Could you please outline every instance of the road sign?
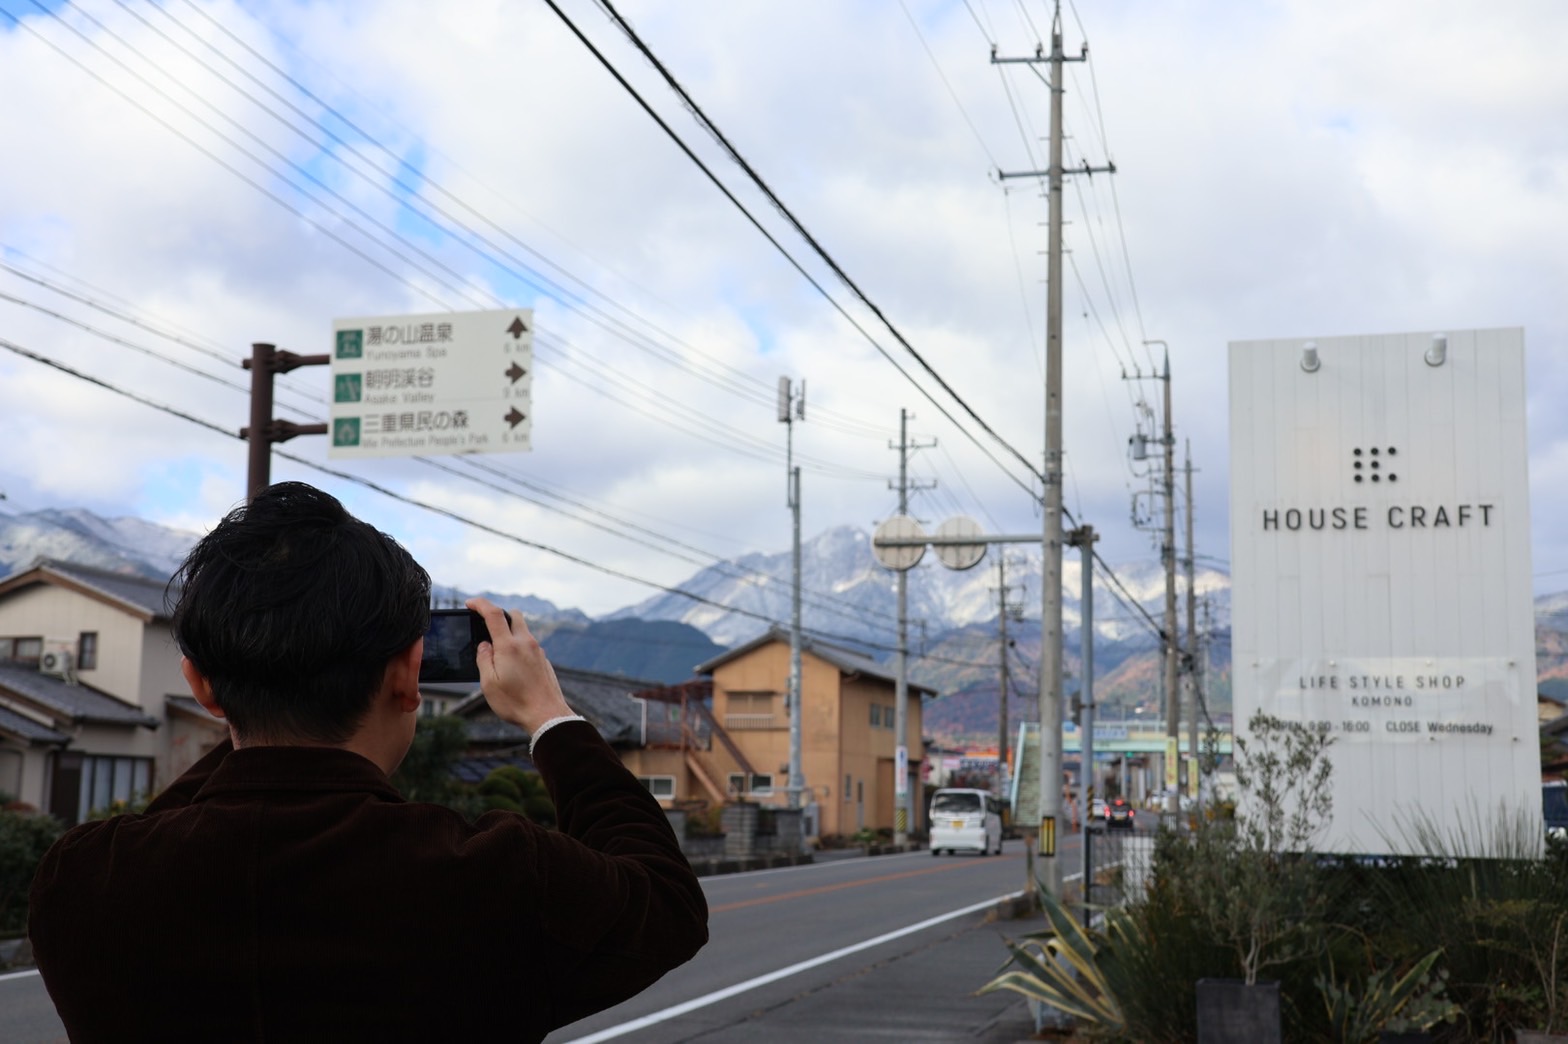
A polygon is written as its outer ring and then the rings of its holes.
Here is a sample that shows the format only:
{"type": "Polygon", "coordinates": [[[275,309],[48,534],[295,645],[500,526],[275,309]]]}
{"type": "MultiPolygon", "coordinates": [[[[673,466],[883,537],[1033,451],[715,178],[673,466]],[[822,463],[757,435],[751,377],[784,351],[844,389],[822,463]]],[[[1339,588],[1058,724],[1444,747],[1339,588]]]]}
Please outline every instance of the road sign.
{"type": "MultiPolygon", "coordinates": [[[[981,543],[956,545],[950,544],[936,544],[937,557],[947,568],[959,571],[970,569],[981,561],[985,553],[985,545],[981,543]]],[[[974,519],[964,516],[956,516],[941,523],[936,534],[939,539],[959,539],[981,536],[981,526],[974,519]]]]}
{"type": "Polygon", "coordinates": [[[880,564],[891,570],[900,571],[912,568],[920,562],[924,555],[926,547],[922,544],[915,546],[889,547],[878,546],[877,541],[885,539],[894,540],[924,540],[924,533],[917,520],[906,516],[898,515],[887,519],[877,527],[873,540],[873,552],[880,564]]]}
{"type": "Polygon", "coordinates": [[[331,359],[333,393],[330,457],[338,459],[526,451],[531,448],[533,315],[531,309],[335,319],[331,359]]]}

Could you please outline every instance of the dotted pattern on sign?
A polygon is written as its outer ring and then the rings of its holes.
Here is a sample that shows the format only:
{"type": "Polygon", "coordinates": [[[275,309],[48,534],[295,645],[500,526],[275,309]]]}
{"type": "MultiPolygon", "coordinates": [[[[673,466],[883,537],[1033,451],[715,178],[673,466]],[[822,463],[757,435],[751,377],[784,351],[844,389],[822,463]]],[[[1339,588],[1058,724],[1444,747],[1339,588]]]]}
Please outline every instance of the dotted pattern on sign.
{"type": "Polygon", "coordinates": [[[1397,447],[1357,447],[1352,450],[1353,466],[1353,478],[1356,483],[1367,481],[1378,483],[1386,480],[1391,483],[1397,482],[1399,476],[1392,470],[1398,453],[1397,447]]]}

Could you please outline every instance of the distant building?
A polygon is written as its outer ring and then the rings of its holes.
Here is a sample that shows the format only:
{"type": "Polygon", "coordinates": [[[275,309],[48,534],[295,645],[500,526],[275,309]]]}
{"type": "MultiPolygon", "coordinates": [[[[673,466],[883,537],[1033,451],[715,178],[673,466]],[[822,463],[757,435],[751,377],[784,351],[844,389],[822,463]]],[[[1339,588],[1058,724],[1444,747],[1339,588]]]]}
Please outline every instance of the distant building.
{"type": "MultiPolygon", "coordinates": [[[[808,638],[802,645],[801,696],[802,703],[801,762],[807,791],[803,801],[818,807],[815,825],[819,834],[852,834],[861,829],[893,828],[895,807],[896,678],[884,665],[853,651],[808,638]]],[[[779,807],[787,805],[790,721],[786,703],[791,652],[788,633],[774,629],[697,666],[695,673],[712,677],[711,718],[731,744],[719,743],[701,757],[688,760],[686,776],[708,777],[728,795],[779,807]]],[[[921,696],[935,691],[912,683],[907,687],[906,726],[911,829],[919,828],[923,816],[921,782],[923,759],[921,696]]]]}
{"type": "Polygon", "coordinates": [[[179,671],[180,656],[171,636],[163,581],[42,558],[0,582],[0,791],[73,824],[115,803],[144,799],[171,781],[226,735],[226,730],[194,702],[179,671]]]}

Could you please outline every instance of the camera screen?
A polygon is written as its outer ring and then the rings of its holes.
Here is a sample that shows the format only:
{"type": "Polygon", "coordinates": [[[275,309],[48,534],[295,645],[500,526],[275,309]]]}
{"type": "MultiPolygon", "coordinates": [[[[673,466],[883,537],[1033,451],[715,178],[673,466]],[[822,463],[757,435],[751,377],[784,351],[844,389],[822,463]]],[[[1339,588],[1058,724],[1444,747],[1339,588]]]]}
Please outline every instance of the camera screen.
{"type": "Polygon", "coordinates": [[[476,659],[477,648],[480,642],[489,640],[488,630],[482,617],[477,613],[467,609],[432,610],[429,627],[425,636],[419,679],[423,682],[478,682],[479,676],[476,659]]]}

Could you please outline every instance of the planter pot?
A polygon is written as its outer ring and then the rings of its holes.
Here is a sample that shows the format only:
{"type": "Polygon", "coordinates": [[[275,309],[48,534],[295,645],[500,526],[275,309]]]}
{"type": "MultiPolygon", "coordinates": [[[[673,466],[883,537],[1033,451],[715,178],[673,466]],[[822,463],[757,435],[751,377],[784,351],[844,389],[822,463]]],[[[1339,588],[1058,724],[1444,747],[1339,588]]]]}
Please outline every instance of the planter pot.
{"type": "Polygon", "coordinates": [[[1550,1033],[1532,1030],[1516,1030],[1515,1035],[1516,1044],[1568,1044],[1568,1034],[1550,1033]]]}
{"type": "Polygon", "coordinates": [[[1198,1044],[1282,1044],[1279,984],[1275,982],[1249,985],[1239,980],[1203,979],[1196,983],[1198,1044]]]}

